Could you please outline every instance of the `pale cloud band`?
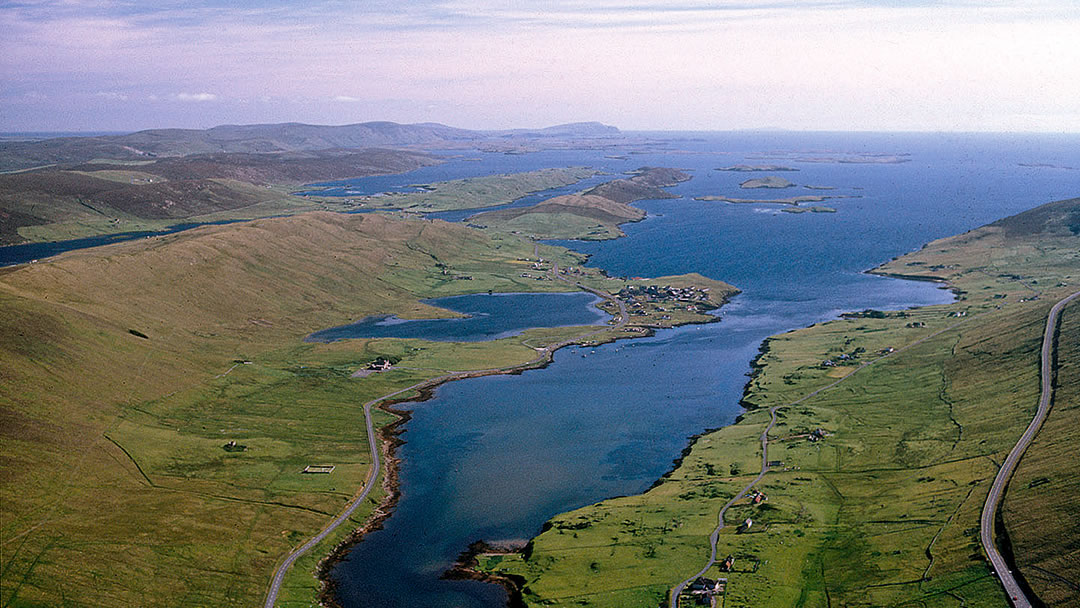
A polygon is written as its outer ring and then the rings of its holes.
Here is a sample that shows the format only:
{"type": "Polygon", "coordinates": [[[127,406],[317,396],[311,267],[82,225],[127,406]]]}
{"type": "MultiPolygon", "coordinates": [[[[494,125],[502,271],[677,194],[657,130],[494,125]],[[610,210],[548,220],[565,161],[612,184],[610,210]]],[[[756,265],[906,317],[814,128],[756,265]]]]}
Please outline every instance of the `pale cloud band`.
{"type": "Polygon", "coordinates": [[[200,102],[213,101],[217,99],[217,95],[210,93],[187,93],[181,92],[176,95],[176,99],[179,101],[185,101],[200,102]]]}
{"type": "Polygon", "coordinates": [[[54,128],[114,128],[189,126],[280,120],[337,123],[367,120],[438,121],[465,127],[537,126],[575,120],[603,120],[626,128],[709,129],[772,127],[842,130],[1025,130],[1080,131],[1080,79],[1064,76],[1080,73],[1080,17],[1073,2],[930,2],[815,0],[792,2],[569,0],[528,4],[484,1],[263,3],[238,9],[223,2],[140,2],[28,1],[0,4],[0,26],[5,32],[0,60],[0,102],[7,106],[0,129],[41,129],[60,116],[80,124],[57,123],[54,128]],[[213,102],[169,105],[168,101],[213,102]]]}

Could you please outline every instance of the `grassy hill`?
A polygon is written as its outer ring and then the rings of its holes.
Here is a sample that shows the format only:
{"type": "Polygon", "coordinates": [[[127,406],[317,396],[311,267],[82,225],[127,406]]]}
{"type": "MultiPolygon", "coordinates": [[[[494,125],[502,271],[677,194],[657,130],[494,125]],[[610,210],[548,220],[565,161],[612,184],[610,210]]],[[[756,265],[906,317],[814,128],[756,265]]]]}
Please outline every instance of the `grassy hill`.
{"type": "Polygon", "coordinates": [[[402,172],[439,162],[438,158],[422,153],[373,149],[354,152],[335,150],[273,154],[212,154],[160,160],[134,166],[99,163],[75,165],[68,169],[48,169],[0,176],[0,245],[45,241],[144,230],[159,230],[182,221],[196,223],[259,218],[314,210],[349,211],[378,209],[426,212],[462,208],[477,208],[505,204],[534,192],[572,184],[596,172],[586,168],[553,168],[521,173],[479,177],[428,184],[419,192],[354,198],[293,196],[290,187],[302,182],[402,172]]]}
{"type": "Polygon", "coordinates": [[[291,123],[244,125],[225,125],[203,130],[187,129],[155,129],[120,135],[57,138],[41,140],[0,142],[0,172],[58,164],[76,164],[98,159],[110,159],[116,161],[141,161],[198,154],[236,153],[259,154],[344,148],[400,147],[445,148],[482,141],[497,141],[508,138],[515,140],[545,140],[563,138],[586,138],[618,135],[618,129],[597,123],[577,123],[538,129],[524,129],[508,131],[475,131],[450,127],[435,123],[402,124],[383,121],[334,126],[291,123]]]}
{"type": "Polygon", "coordinates": [[[260,185],[299,185],[313,182],[405,172],[441,162],[440,158],[424,153],[374,148],[360,150],[332,149],[265,154],[233,153],[200,154],[161,159],[135,167],[98,162],[74,166],[71,170],[98,173],[111,169],[116,170],[135,169],[172,180],[193,179],[230,179],[260,185]]]}
{"type": "Polygon", "coordinates": [[[204,130],[178,129],[154,129],[129,134],[91,137],[72,137],[0,143],[0,170],[12,170],[56,164],[76,164],[98,159],[125,161],[141,161],[198,154],[235,153],[258,154],[341,148],[364,148],[420,144],[429,145],[476,138],[478,133],[436,124],[422,124],[406,125],[389,122],[372,122],[338,126],[311,125],[296,123],[249,125],[226,125],[204,130]]]}
{"type": "MultiPolygon", "coordinates": [[[[322,528],[359,491],[370,466],[361,405],[370,400],[457,371],[536,364],[537,348],[587,335],[592,342],[613,339],[594,327],[529,330],[520,336],[480,343],[442,343],[400,339],[350,340],[328,344],[303,342],[308,333],[377,313],[419,318],[448,314],[418,301],[422,298],[486,291],[562,291],[574,289],[571,280],[616,293],[629,283],[581,267],[582,255],[499,233],[488,234],[456,224],[379,214],[310,213],[190,231],[62,254],[44,262],[0,270],[0,474],[5,482],[0,487],[0,604],[7,606],[98,605],[107,606],[250,606],[261,602],[275,566],[287,553],[322,528]],[[537,252],[571,277],[567,282],[532,276],[537,252]],[[398,362],[396,369],[360,378],[351,375],[381,357],[398,362]],[[311,465],[335,465],[331,475],[305,475],[302,470],[311,465]]],[[[310,606],[318,590],[317,562],[383,507],[394,486],[385,475],[351,521],[290,569],[278,606],[310,606]]],[[[734,289],[699,276],[656,278],[661,284],[690,289],[708,306],[719,305],[734,289]]],[[[376,425],[389,440],[398,417],[376,410],[376,425]]],[[[642,335],[647,317],[635,318],[636,326],[617,335],[642,335]]],[[[703,322],[704,314],[685,312],[679,320],[703,322]]]]}
{"type": "MultiPolygon", "coordinates": [[[[353,341],[326,345],[301,342],[307,333],[378,312],[427,317],[444,313],[418,302],[420,298],[482,290],[513,291],[568,288],[562,283],[519,279],[534,244],[445,223],[380,216],[317,213],[214,227],[65,254],[46,262],[0,270],[0,459],[0,543],[0,603],[7,606],[98,605],[256,605],[261,599],[276,561],[329,520],[360,486],[369,465],[360,404],[451,369],[475,369],[524,362],[537,356],[533,347],[579,329],[548,330],[490,343],[444,344],[402,340],[353,341]],[[349,375],[380,355],[402,360],[404,369],[353,380],[349,375]],[[332,475],[301,475],[307,464],[336,464],[332,475]],[[226,451],[229,440],[247,449],[226,451]]],[[[286,592],[306,606],[312,597],[314,564],[348,529],[295,568],[286,592]]],[[[385,494],[380,490],[355,516],[359,526],[385,494]]],[[[543,247],[544,256],[579,265],[580,258],[543,247]]],[[[395,419],[380,412],[380,426],[395,419]]]]}
{"type": "MultiPolygon", "coordinates": [[[[768,499],[756,505],[744,498],[730,509],[718,541],[718,555],[736,559],[731,573],[714,566],[707,576],[728,579],[724,606],[1007,606],[1007,601],[982,554],[977,531],[982,504],[999,464],[1034,414],[1039,391],[1038,359],[1045,316],[1053,301],[1074,290],[1080,273],[1079,198],[1052,204],[928,246],[883,266],[878,272],[947,281],[960,297],[957,303],[895,313],[871,311],[774,337],[766,342],[743,400],[750,408],[737,424],[701,436],[670,475],[644,495],[612,499],[553,518],[522,554],[480,556],[478,566],[484,571],[520,577],[527,605],[594,606],[657,606],[675,584],[701,569],[709,557],[708,538],[722,506],[757,475],[762,459],[759,437],[769,421],[769,408],[783,406],[770,436],[769,460],[777,462],[758,486],[768,499]],[[748,517],[755,523],[746,531],[737,526],[748,517]],[[813,442],[809,435],[819,428],[824,438],[813,442]],[[835,387],[814,393],[843,378],[835,387]]],[[[1022,572],[1048,602],[1072,601],[1077,533],[1074,519],[1078,454],[1075,425],[1068,423],[1078,379],[1064,359],[1076,350],[1066,343],[1080,313],[1075,304],[1065,311],[1058,376],[1060,408],[1020,466],[1005,502],[1004,517],[1022,572]]]]}
{"type": "Polygon", "coordinates": [[[55,169],[0,175],[0,246],[28,241],[45,241],[130,231],[160,229],[182,220],[194,222],[252,218],[324,208],[331,206],[289,195],[286,188],[268,188],[269,184],[297,184],[302,182],[403,172],[439,162],[435,157],[419,153],[373,149],[360,151],[331,150],[277,154],[219,154],[190,156],[129,165],[98,163],[75,165],[63,170],[55,169]]]}

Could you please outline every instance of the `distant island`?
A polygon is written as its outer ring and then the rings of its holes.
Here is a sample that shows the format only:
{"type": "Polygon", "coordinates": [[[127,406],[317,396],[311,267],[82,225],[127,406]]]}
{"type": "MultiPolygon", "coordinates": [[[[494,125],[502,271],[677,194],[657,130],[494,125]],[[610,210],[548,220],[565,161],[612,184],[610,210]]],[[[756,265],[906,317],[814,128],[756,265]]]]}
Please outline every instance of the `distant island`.
{"type": "Polygon", "coordinates": [[[799,171],[799,169],[785,166],[772,164],[758,165],[737,164],[735,165],[716,169],[717,171],[738,172],[792,172],[799,171]]]}
{"type": "Polygon", "coordinates": [[[1030,168],[1045,168],[1067,170],[1080,170],[1080,168],[1062,165],[1046,163],[1023,163],[1018,163],[1018,166],[1030,168]]]}
{"type": "Polygon", "coordinates": [[[782,153],[774,155],[772,154],[759,156],[763,159],[782,159],[794,162],[813,163],[860,164],[897,164],[911,162],[910,154],[851,153],[830,153],[818,155],[807,155],[799,153],[782,153]]]}
{"type": "Polygon", "coordinates": [[[717,201],[738,204],[774,204],[796,206],[805,203],[813,203],[822,202],[829,199],[850,198],[856,198],[848,195],[801,195],[783,198],[769,199],[755,199],[739,198],[717,195],[706,195],[704,196],[695,197],[695,200],[702,201],[717,201]]]}
{"type": "Polygon", "coordinates": [[[831,207],[823,206],[799,207],[801,206],[789,206],[782,209],[781,212],[792,213],[835,213],[836,209],[831,207]]]}
{"type": "Polygon", "coordinates": [[[756,189],[760,188],[779,189],[794,187],[796,184],[783,178],[775,176],[769,176],[767,177],[751,179],[741,182],[740,187],[744,189],[756,189]]]}

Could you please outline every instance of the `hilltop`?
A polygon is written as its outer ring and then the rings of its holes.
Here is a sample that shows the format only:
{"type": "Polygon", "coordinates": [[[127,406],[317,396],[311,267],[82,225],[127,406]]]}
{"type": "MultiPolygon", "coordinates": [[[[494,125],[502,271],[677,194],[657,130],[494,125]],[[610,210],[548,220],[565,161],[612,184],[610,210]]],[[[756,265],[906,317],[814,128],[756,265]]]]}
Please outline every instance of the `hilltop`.
{"type": "Polygon", "coordinates": [[[459,144],[511,137],[526,138],[591,137],[617,135],[619,129],[597,123],[578,123],[545,128],[507,131],[476,131],[451,127],[436,123],[402,124],[382,121],[333,126],[292,123],[219,126],[204,130],[186,129],[152,129],[129,134],[89,137],[69,137],[29,141],[0,141],[0,172],[59,164],[76,164],[98,159],[137,161],[196,154],[237,153],[260,154],[345,148],[353,149],[379,147],[455,147],[459,144]]]}

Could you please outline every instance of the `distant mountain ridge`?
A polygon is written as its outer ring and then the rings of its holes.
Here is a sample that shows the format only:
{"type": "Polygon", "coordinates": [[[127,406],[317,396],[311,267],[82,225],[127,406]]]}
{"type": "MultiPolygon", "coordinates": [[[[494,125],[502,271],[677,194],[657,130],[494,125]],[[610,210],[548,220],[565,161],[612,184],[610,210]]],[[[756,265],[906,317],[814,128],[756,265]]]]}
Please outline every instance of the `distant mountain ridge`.
{"type": "Polygon", "coordinates": [[[81,163],[97,159],[136,161],[195,154],[230,153],[272,153],[316,150],[406,146],[410,147],[433,146],[509,138],[582,138],[619,135],[618,128],[595,122],[574,123],[538,129],[521,129],[497,131],[481,131],[461,129],[436,123],[401,124],[383,121],[334,126],[293,123],[239,125],[223,125],[204,130],[186,129],[151,129],[128,134],[86,137],[66,137],[33,141],[0,142],[0,170],[10,171],[56,164],[81,163]]]}

